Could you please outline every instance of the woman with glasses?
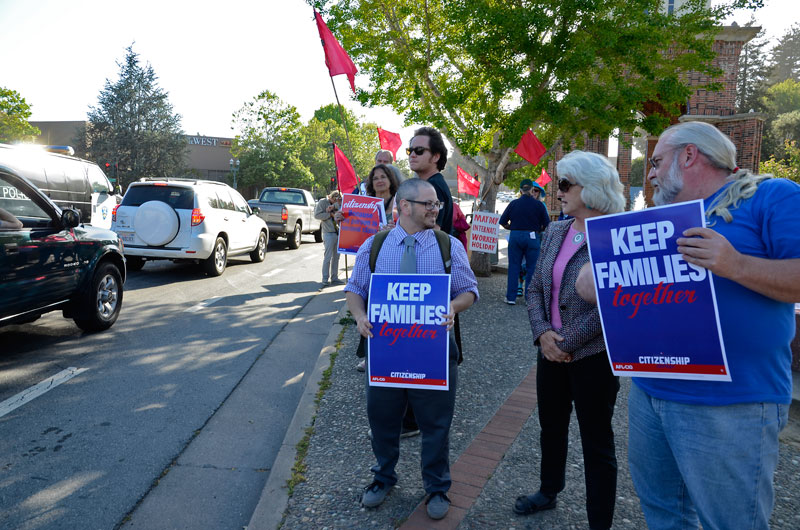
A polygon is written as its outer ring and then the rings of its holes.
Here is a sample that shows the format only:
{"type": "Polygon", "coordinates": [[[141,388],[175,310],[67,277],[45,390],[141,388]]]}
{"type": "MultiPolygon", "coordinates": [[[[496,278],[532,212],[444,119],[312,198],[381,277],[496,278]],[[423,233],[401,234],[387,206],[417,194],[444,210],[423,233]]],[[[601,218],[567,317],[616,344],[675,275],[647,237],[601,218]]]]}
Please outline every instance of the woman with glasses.
{"type": "Polygon", "coordinates": [[[564,489],[570,415],[574,404],[580,429],[584,460],[588,520],[591,529],[611,528],[615,503],[617,470],[613,432],[611,422],[619,385],[618,378],[613,376],[606,353],[599,314],[596,306],[585,301],[576,293],[575,284],[582,266],[589,262],[585,233],[585,220],[590,217],[620,212],[625,208],[623,188],[616,170],[606,157],[593,153],[573,150],[556,164],[559,177],[557,196],[565,213],[572,219],[550,223],[544,233],[539,258],[528,295],[528,310],[534,341],[539,348],[537,358],[537,405],[541,430],[540,438],[542,459],[539,492],[517,497],[513,510],[519,514],[530,514],[556,507],[556,495],[564,489]]]}

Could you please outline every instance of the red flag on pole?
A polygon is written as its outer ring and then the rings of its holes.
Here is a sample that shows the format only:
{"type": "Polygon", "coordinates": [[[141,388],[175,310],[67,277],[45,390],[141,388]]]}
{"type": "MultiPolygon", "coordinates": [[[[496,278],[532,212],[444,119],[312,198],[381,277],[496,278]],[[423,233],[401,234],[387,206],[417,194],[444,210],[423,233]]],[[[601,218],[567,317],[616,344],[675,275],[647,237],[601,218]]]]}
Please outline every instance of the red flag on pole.
{"type": "Polygon", "coordinates": [[[524,159],[533,165],[537,164],[546,151],[546,149],[535,135],[530,128],[523,136],[515,150],[516,153],[524,159]]]}
{"type": "Polygon", "coordinates": [[[346,74],[350,82],[351,88],[355,94],[354,77],[357,72],[357,70],[353,62],[325,24],[320,14],[315,9],[314,13],[325,55],[326,61],[329,71],[331,77],[342,74],[346,74]]]}
{"type": "Polygon", "coordinates": [[[402,145],[402,141],[400,135],[383,129],[379,127],[377,129],[381,148],[391,151],[395,160],[397,159],[396,153],[398,148],[402,145]]]}
{"type": "Polygon", "coordinates": [[[477,197],[480,190],[480,183],[459,166],[457,166],[457,189],[458,193],[463,193],[477,197]]]}
{"type": "Polygon", "coordinates": [[[335,163],[337,171],[337,184],[338,188],[341,193],[353,193],[353,191],[358,185],[358,180],[355,171],[347,157],[345,155],[335,143],[333,146],[335,163]]]}
{"type": "Polygon", "coordinates": [[[536,180],[536,183],[543,187],[547,184],[553,180],[551,178],[544,168],[542,168],[541,176],[536,180]]]}

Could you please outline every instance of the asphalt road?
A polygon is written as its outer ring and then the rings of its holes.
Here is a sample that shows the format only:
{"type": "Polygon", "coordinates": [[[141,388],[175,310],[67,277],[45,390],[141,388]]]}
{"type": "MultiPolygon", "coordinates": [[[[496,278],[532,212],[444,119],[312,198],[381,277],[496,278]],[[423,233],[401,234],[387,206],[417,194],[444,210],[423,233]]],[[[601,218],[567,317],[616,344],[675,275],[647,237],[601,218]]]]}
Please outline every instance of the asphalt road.
{"type": "MultiPolygon", "coordinates": [[[[154,527],[149,521],[172,521],[164,527],[185,526],[178,520],[160,517],[157,500],[167,477],[190,498],[195,494],[178,479],[227,491],[230,498],[212,508],[234,528],[248,521],[320,349],[303,345],[322,341],[331,325],[315,318],[323,314],[330,320],[342,304],[341,287],[320,290],[322,245],[307,234],[299,250],[289,250],[283,240],[271,242],[266,261],[258,265],[235,257],[221,277],[209,278],[192,265],[155,262],[128,276],[120,319],[109,331],[86,336],[58,311],[28,325],[0,328],[0,403],[68,368],[77,368],[77,375],[0,417],[0,527],[18,529],[113,528],[146,520],[139,527],[154,527]],[[234,439],[218,413],[226,409],[230,416],[252,411],[252,418],[239,420],[259,428],[257,440],[234,439]],[[307,326],[308,331],[287,336],[288,323],[307,326]],[[235,472],[235,477],[202,475],[202,470],[235,472]],[[217,435],[203,436],[215,424],[217,435]]],[[[199,517],[207,501],[194,507],[188,497],[185,504],[199,517]]],[[[165,517],[177,506],[166,504],[165,517]]]]}

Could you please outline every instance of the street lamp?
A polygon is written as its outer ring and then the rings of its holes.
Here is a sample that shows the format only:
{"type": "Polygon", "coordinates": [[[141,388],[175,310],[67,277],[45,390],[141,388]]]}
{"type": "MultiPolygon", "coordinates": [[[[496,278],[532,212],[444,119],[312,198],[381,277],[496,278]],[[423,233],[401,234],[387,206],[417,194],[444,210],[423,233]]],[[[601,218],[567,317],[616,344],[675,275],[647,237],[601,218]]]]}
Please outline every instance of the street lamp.
{"type": "Polygon", "coordinates": [[[237,174],[239,169],[240,163],[239,159],[235,159],[231,158],[229,162],[230,166],[230,169],[233,174],[233,186],[235,190],[237,187],[237,174]]]}

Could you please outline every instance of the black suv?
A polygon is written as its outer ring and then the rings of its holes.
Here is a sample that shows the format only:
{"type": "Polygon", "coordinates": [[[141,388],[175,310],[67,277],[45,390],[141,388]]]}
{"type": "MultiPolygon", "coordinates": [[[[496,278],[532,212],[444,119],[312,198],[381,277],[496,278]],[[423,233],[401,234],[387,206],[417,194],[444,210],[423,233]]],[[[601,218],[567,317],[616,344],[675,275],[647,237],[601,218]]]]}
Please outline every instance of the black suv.
{"type": "Polygon", "coordinates": [[[73,209],[61,210],[37,188],[10,168],[0,166],[0,208],[16,217],[22,224],[22,228],[8,228],[9,223],[0,223],[0,326],[30,322],[47,312],[61,309],[65,317],[72,318],[81,329],[91,332],[105,330],[114,324],[121,309],[125,276],[125,262],[122,252],[122,243],[113,231],[80,224],[80,213],[73,209]]]}

